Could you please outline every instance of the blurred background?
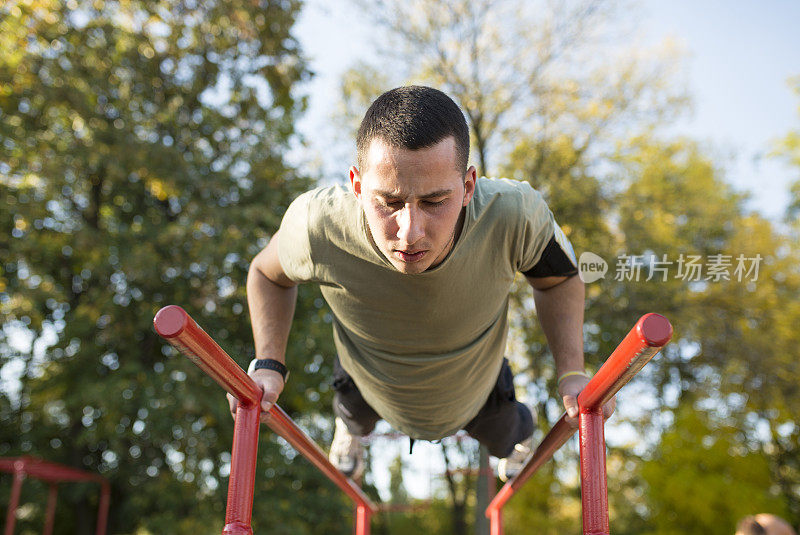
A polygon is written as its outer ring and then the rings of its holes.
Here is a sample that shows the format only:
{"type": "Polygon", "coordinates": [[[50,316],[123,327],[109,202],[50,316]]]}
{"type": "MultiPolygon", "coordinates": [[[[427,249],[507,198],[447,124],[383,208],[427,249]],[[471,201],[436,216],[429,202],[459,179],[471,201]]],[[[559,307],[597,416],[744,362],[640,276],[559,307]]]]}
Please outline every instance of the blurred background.
{"type": "MultiPolygon", "coordinates": [[[[0,457],[33,455],[99,474],[112,484],[109,534],[218,533],[222,530],[233,427],[221,389],[154,334],[151,318],[165,304],[180,304],[244,367],[254,352],[244,292],[248,263],[269,240],[291,199],[310,187],[344,182],[355,155],[354,132],[369,103],[384,90],[410,82],[436,86],[451,95],[466,114],[473,135],[471,161],[482,175],[525,179],[542,192],[578,254],[591,251],[609,263],[606,277],[588,284],[585,338],[587,367],[596,370],[642,313],[665,314],[675,327],[673,340],[620,395],[618,412],[606,426],[611,524],[615,534],[731,534],[744,515],[769,512],[800,526],[800,298],[800,35],[796,30],[800,7],[795,3],[538,0],[364,1],[160,0],[10,0],[0,10],[0,457]],[[698,258],[701,273],[687,273],[685,259],[698,258]]],[[[374,534],[483,534],[478,498],[478,444],[458,437],[408,450],[386,425],[369,443],[368,492],[391,507],[373,519],[374,534]]],[[[350,501],[284,442],[264,429],[260,441],[253,526],[256,533],[343,534],[352,532],[350,501]]],[[[287,357],[292,374],[279,404],[325,448],[332,436],[331,377],[333,354],[329,312],[316,287],[302,286],[287,357]]],[[[577,534],[581,528],[577,449],[574,439],[504,508],[507,533],[577,534]]],[[[529,289],[520,283],[513,296],[508,354],[517,373],[518,394],[539,410],[540,437],[561,414],[551,357],[537,322],[529,289]]],[[[99,496],[96,484],[63,484],[54,533],[92,534],[99,496]]],[[[16,533],[39,533],[44,521],[47,485],[30,479],[23,488],[16,533]]],[[[0,473],[0,506],[9,502],[12,476],[0,473]]]]}

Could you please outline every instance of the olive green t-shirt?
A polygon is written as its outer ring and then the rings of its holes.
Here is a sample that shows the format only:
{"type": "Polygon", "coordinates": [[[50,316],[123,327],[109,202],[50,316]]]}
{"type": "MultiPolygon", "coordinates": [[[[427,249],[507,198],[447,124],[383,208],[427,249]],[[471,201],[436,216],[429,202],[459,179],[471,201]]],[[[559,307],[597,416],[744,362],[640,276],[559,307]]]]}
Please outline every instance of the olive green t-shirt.
{"type": "Polygon", "coordinates": [[[342,367],[351,376],[367,403],[394,428],[416,439],[435,440],[449,436],[465,426],[482,408],[498,377],[506,345],[508,296],[517,272],[529,271],[538,261],[556,226],[552,214],[540,194],[527,183],[503,179],[479,178],[472,201],[467,205],[462,233],[447,257],[437,266],[419,274],[402,274],[385,258],[370,237],[363,212],[353,193],[341,186],[321,188],[303,194],[291,204],[282,221],[279,260],[287,276],[296,282],[317,282],[332,311],[334,339],[342,367]]]}

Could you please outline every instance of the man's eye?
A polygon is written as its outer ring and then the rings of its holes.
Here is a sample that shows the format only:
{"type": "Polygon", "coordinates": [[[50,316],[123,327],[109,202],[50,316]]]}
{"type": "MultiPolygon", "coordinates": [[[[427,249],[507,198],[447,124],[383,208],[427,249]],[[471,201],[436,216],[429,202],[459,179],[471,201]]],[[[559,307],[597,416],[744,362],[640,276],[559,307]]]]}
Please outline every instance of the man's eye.
{"type": "Polygon", "coordinates": [[[400,201],[386,201],[384,204],[389,207],[395,209],[399,209],[403,207],[404,203],[400,201]]]}
{"type": "Polygon", "coordinates": [[[445,200],[442,200],[438,201],[423,201],[423,204],[430,207],[434,207],[443,205],[445,202],[445,200]]]}

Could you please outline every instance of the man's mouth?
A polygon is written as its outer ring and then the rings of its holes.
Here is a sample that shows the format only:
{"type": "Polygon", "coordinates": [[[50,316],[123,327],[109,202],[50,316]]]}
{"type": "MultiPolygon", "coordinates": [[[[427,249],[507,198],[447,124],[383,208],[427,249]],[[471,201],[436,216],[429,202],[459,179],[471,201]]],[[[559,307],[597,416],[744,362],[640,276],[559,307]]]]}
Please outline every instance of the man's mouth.
{"type": "Polygon", "coordinates": [[[396,257],[398,257],[401,261],[410,263],[418,261],[422,259],[427,251],[425,250],[416,251],[400,250],[395,250],[394,252],[396,257]]]}

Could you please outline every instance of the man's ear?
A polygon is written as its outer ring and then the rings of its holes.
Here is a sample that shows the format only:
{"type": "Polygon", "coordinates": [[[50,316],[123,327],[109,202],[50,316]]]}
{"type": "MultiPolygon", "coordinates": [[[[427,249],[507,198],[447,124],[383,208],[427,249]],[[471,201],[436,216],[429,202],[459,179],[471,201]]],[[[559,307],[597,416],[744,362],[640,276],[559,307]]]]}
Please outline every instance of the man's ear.
{"type": "Polygon", "coordinates": [[[356,197],[360,202],[361,198],[361,179],[359,171],[357,167],[351,166],[349,170],[349,176],[351,187],[351,191],[356,197]]]}
{"type": "Polygon", "coordinates": [[[466,173],[464,177],[464,182],[465,188],[464,197],[462,202],[462,206],[467,206],[471,200],[474,194],[476,185],[477,177],[477,172],[475,166],[470,166],[466,173]]]}

